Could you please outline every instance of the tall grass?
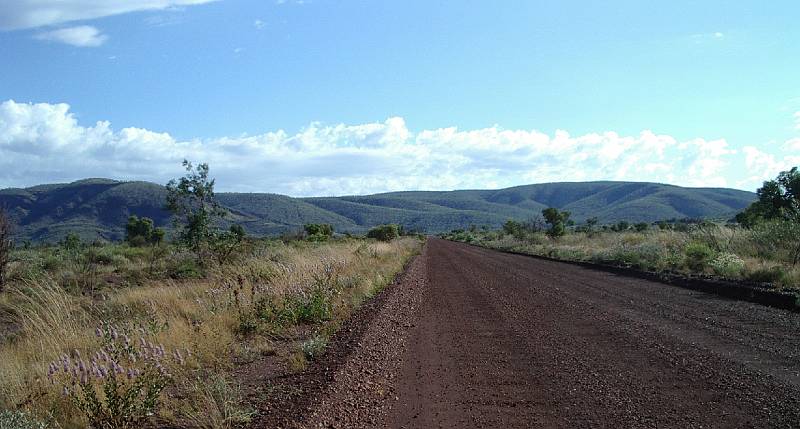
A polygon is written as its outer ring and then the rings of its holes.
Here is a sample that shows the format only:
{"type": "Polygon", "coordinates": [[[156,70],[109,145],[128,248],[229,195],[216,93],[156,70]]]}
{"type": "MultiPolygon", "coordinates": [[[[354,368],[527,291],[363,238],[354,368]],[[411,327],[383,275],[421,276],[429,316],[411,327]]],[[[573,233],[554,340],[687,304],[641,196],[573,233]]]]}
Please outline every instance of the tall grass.
{"type": "MultiPolygon", "coordinates": [[[[183,367],[172,369],[175,380],[164,395],[157,419],[182,427],[228,428],[247,420],[250,415],[240,399],[243,394],[232,374],[237,359],[258,344],[261,349],[271,349],[273,341],[280,341],[280,333],[300,325],[311,325],[309,340],[324,345],[327,337],[363,300],[385,286],[421,246],[416,238],[403,238],[387,243],[352,239],[324,243],[255,241],[230,264],[209,264],[201,269],[178,249],[157,250],[165,254],[154,261],[152,250],[113,245],[68,253],[52,248],[18,252],[12,267],[11,284],[0,297],[0,409],[23,410],[43,420],[50,419],[65,428],[85,427],[86,421],[60,393],[60,388],[46,379],[49,362],[74,350],[89,356],[101,346],[94,330],[101,324],[113,324],[121,329],[145,331],[167,349],[188,350],[193,358],[183,367]]],[[[299,344],[298,355],[305,356],[299,344]]]]}

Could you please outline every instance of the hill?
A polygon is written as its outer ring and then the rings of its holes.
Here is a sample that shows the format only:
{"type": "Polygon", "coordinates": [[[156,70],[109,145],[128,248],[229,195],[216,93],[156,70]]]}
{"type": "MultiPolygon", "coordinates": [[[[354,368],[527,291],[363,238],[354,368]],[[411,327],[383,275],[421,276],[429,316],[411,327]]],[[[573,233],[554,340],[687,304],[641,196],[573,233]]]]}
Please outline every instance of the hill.
{"type": "MultiPolygon", "coordinates": [[[[687,188],[662,184],[630,182],[565,182],[528,185],[496,190],[418,191],[396,192],[362,196],[299,198],[263,193],[218,193],[219,202],[230,212],[226,222],[240,223],[253,235],[271,235],[296,230],[306,223],[331,223],[340,232],[360,233],[372,226],[383,223],[399,223],[409,229],[432,233],[475,225],[497,226],[509,219],[525,220],[536,215],[545,207],[554,207],[571,211],[577,223],[595,215],[604,223],[626,220],[632,222],[651,222],[664,219],[699,218],[728,219],[755,199],[754,193],[724,188],[687,188]]],[[[56,241],[71,231],[88,240],[100,238],[118,240],[123,238],[125,220],[132,214],[153,218],[157,225],[168,226],[170,217],[164,209],[165,190],[163,186],[146,182],[123,182],[105,179],[88,179],[66,184],[52,184],[0,190],[0,206],[6,207],[17,224],[17,232],[20,239],[36,241],[56,241]]]]}

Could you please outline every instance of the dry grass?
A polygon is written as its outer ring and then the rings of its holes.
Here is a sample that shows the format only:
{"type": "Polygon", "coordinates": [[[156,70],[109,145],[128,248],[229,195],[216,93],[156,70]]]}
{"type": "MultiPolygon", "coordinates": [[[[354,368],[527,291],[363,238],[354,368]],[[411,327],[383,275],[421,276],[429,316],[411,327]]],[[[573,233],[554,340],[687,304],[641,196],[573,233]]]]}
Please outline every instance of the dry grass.
{"type": "MultiPolygon", "coordinates": [[[[173,369],[177,381],[167,390],[159,415],[162,420],[181,427],[227,428],[247,420],[250,414],[241,408],[240,393],[230,374],[237,357],[248,354],[270,354],[274,335],[299,323],[312,323],[322,335],[329,334],[367,297],[386,285],[421,246],[417,238],[404,238],[388,243],[353,240],[318,243],[258,242],[231,264],[207,267],[204,277],[186,280],[164,278],[181,255],[167,254],[154,270],[152,260],[138,249],[99,249],[109,263],[95,267],[88,282],[71,261],[53,260],[52,251],[27,251],[15,263],[16,274],[7,291],[0,296],[0,328],[11,332],[0,345],[0,408],[25,410],[43,419],[51,418],[64,428],[83,427],[84,421],[59,394],[59,386],[50,385],[45,377],[48,364],[62,354],[76,349],[87,356],[100,346],[93,330],[103,322],[133,329],[145,329],[168,349],[190,349],[192,358],[186,367],[173,369]],[[263,302],[286,310],[315,308],[310,302],[328,311],[316,319],[281,319],[281,323],[260,311],[263,302]],[[137,280],[135,287],[129,281],[118,287],[118,279],[123,275],[137,280]],[[320,289],[325,292],[323,301],[310,301],[320,289]]],[[[302,349],[291,364],[302,368],[302,349]]]]}
{"type": "Polygon", "coordinates": [[[530,233],[515,237],[498,231],[458,232],[447,236],[452,239],[470,242],[492,248],[546,256],[567,260],[587,261],[629,266],[646,270],[679,272],[689,274],[715,275],[722,277],[772,283],[776,286],[796,291],[800,289],[800,266],[792,264],[790,251],[791,243],[781,243],[771,239],[763,231],[749,230],[727,225],[706,224],[691,227],[687,231],[652,229],[639,232],[631,230],[622,232],[598,231],[592,233],[572,232],[556,240],[549,239],[544,233],[530,233]]]}

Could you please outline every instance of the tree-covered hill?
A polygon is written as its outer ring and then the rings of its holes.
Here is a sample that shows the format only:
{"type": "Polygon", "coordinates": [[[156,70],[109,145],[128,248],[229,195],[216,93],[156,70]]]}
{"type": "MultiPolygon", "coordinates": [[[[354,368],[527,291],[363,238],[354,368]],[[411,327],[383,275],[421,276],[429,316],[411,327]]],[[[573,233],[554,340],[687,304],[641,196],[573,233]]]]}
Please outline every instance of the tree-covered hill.
{"type": "MultiPolygon", "coordinates": [[[[628,182],[567,182],[528,185],[496,190],[423,191],[395,192],[363,196],[299,198],[263,193],[217,193],[219,201],[229,213],[228,221],[242,224],[250,234],[269,235],[298,230],[304,223],[331,223],[338,232],[360,233],[377,224],[398,223],[411,230],[433,233],[474,225],[498,226],[508,219],[524,220],[536,216],[543,208],[552,207],[570,211],[577,223],[596,215],[602,224],[619,221],[650,222],[665,219],[700,218],[728,219],[756,199],[753,193],[725,188],[686,188],[663,184],[628,182]]],[[[146,182],[123,182],[105,179],[88,179],[66,184],[53,184],[0,190],[0,205],[8,210],[17,225],[18,239],[37,241],[57,241],[69,232],[75,232],[87,240],[97,239],[120,240],[123,236],[125,222],[130,214],[151,217],[158,226],[169,226],[169,213],[164,210],[165,190],[163,186],[146,182]]]]}

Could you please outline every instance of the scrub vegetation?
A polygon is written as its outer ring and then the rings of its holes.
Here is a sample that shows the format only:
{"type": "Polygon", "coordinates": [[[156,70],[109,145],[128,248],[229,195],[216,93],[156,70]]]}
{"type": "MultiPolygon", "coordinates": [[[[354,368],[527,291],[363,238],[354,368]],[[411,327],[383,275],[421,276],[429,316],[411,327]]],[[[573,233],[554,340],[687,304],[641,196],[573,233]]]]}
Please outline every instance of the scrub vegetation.
{"type": "Polygon", "coordinates": [[[453,240],[471,243],[491,248],[545,256],[566,260],[583,261],[627,266],[643,270],[710,276],[770,284],[774,287],[800,292],[800,173],[796,167],[780,174],[775,180],[766,181],[757,193],[759,199],[728,223],[698,220],[666,221],[631,224],[625,221],[600,226],[596,218],[589,218],[584,224],[576,225],[569,223],[569,213],[550,208],[543,210],[542,218],[536,217],[526,222],[507,221],[500,230],[473,227],[465,230],[455,230],[442,236],[453,240]]]}
{"type": "Polygon", "coordinates": [[[403,266],[422,247],[420,238],[406,236],[387,241],[338,236],[324,229],[325,240],[285,240],[248,238],[241,229],[220,227],[215,220],[213,182],[207,178],[207,166],[193,167],[187,163],[187,177],[197,183],[172,182],[179,221],[173,229],[179,234],[170,241],[145,217],[131,217],[125,225],[128,241],[117,243],[86,243],[72,233],[55,245],[19,245],[10,251],[3,271],[5,285],[0,297],[0,408],[0,427],[120,428],[153,426],[223,428],[246,424],[255,415],[237,369],[242,363],[269,357],[273,364],[298,369],[324,352],[329,336],[365,300],[390,283],[403,266]],[[202,198],[195,198],[194,190],[203,190],[202,198]]]}

